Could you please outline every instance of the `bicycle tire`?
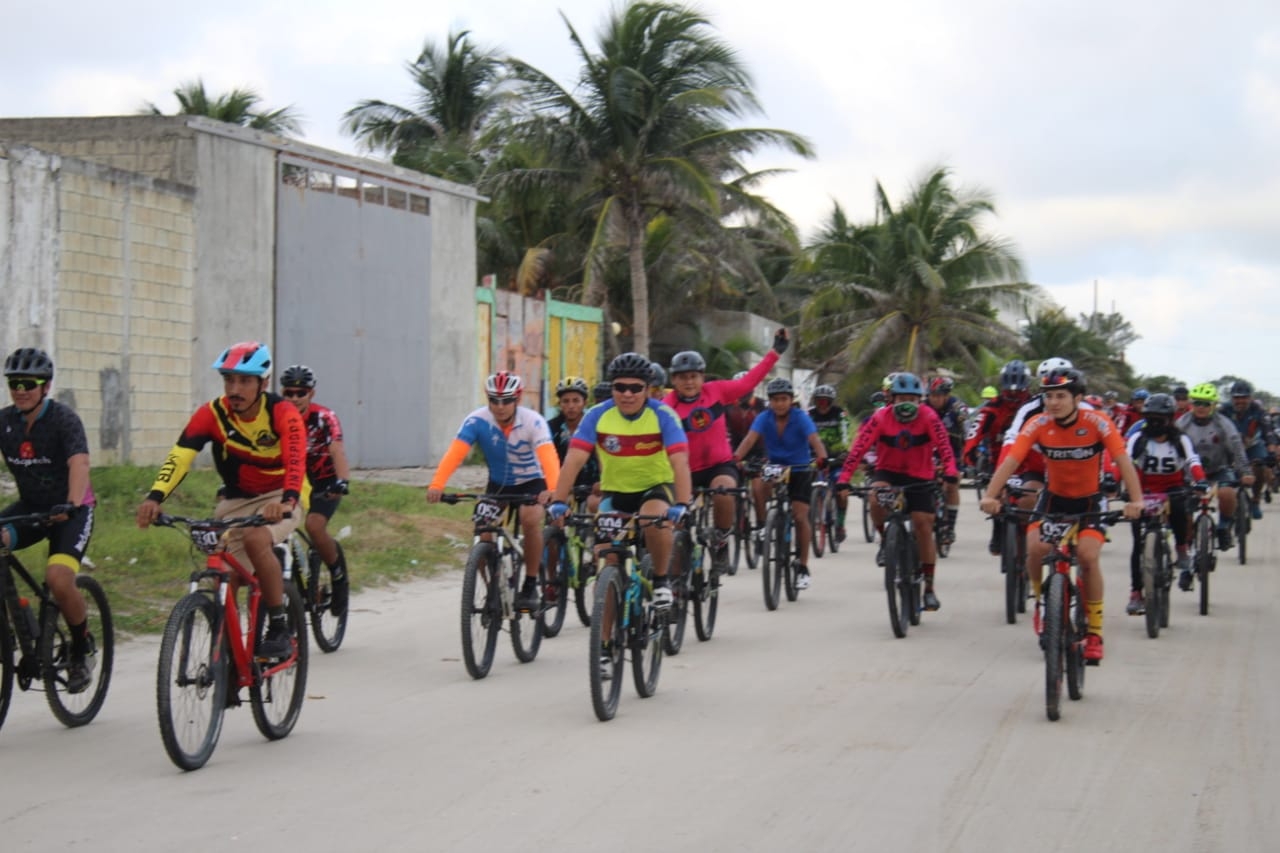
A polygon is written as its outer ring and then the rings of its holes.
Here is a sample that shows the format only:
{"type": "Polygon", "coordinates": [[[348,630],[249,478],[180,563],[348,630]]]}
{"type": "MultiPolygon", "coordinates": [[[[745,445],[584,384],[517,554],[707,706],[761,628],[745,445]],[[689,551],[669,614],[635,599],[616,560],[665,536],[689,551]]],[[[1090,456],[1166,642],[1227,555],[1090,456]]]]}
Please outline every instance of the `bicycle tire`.
{"type": "Polygon", "coordinates": [[[1084,657],[1084,642],[1087,632],[1086,616],[1082,598],[1084,593],[1078,587],[1068,586],[1068,606],[1067,617],[1070,628],[1066,652],[1066,675],[1068,695],[1071,700],[1078,702],[1083,696],[1087,662],[1084,657]]]}
{"type": "Polygon", "coordinates": [[[186,771],[198,769],[208,761],[217,745],[225,711],[229,672],[229,656],[224,640],[218,645],[220,613],[212,598],[205,593],[193,592],[179,600],[169,615],[161,641],[157,674],[157,707],[159,726],[166,753],[175,765],[186,771]]]}
{"type": "Polygon", "coordinates": [[[720,583],[720,573],[709,565],[704,551],[693,563],[697,568],[694,573],[691,594],[693,608],[695,632],[700,641],[709,641],[714,633],[718,608],[718,602],[720,583]]]}
{"type": "Polygon", "coordinates": [[[1199,615],[1208,615],[1210,596],[1210,576],[1216,561],[1213,522],[1211,516],[1202,512],[1197,519],[1195,529],[1195,537],[1196,557],[1195,566],[1199,590],[1199,615]]]}
{"type": "Polygon", "coordinates": [[[662,632],[662,642],[665,654],[677,656],[682,648],[687,626],[692,570],[692,538],[687,530],[676,530],[673,536],[672,555],[668,571],[673,597],[673,601],[662,632]]]}
{"type": "MultiPolygon", "coordinates": [[[[632,654],[631,660],[634,684],[637,694],[643,698],[651,697],[656,691],[661,668],[663,653],[662,637],[665,629],[666,613],[653,607],[651,598],[642,600],[638,609],[632,612],[629,631],[631,636],[632,654]]],[[[643,557],[638,570],[643,578],[650,581],[653,576],[651,556],[647,554],[643,557]]]]}
{"type": "Polygon", "coordinates": [[[494,658],[502,614],[499,594],[496,588],[497,552],[492,542],[478,542],[472,548],[465,566],[462,590],[461,623],[463,659],[465,667],[473,679],[482,679],[489,673],[494,658]]]}
{"type": "Polygon", "coordinates": [[[16,665],[14,636],[11,630],[5,601],[0,598],[0,727],[3,726],[11,701],[16,665]]]}
{"type": "Polygon", "coordinates": [[[906,554],[904,565],[907,570],[901,577],[901,607],[908,616],[908,620],[912,626],[919,625],[923,609],[922,598],[923,578],[920,565],[918,548],[913,529],[904,537],[906,554]]]}
{"type": "Polygon", "coordinates": [[[793,518],[789,512],[784,519],[784,544],[780,551],[786,556],[781,566],[785,596],[787,601],[792,602],[796,601],[798,596],[798,589],[796,585],[798,544],[798,532],[793,518]]]}
{"type": "Polygon", "coordinates": [[[596,582],[589,634],[589,652],[588,657],[590,693],[594,712],[600,721],[610,721],[616,714],[622,687],[622,670],[626,647],[625,633],[622,624],[623,591],[620,570],[615,566],[604,566],[596,582]],[[607,640],[610,654],[610,679],[604,679],[601,670],[600,659],[607,640]],[[603,629],[605,616],[612,613],[612,627],[607,638],[603,629]]]}
{"type": "Polygon", "coordinates": [[[1043,631],[1041,636],[1045,661],[1046,715],[1051,722],[1060,719],[1060,703],[1066,663],[1067,630],[1066,613],[1066,576],[1055,571],[1048,579],[1045,592],[1043,631]]]}
{"type": "Polygon", "coordinates": [[[339,615],[332,613],[332,596],[333,582],[330,568],[313,548],[307,553],[307,582],[303,586],[301,569],[296,567],[299,591],[310,615],[311,630],[317,646],[325,653],[331,653],[339,649],[344,639],[348,620],[349,608],[339,615]]]}
{"type": "Polygon", "coordinates": [[[825,511],[825,505],[828,487],[824,486],[814,486],[811,491],[809,509],[811,547],[815,558],[822,558],[824,554],[827,538],[825,511]]]}
{"type": "Polygon", "coordinates": [[[1247,543],[1252,521],[1250,507],[1252,500],[1246,488],[1239,488],[1237,494],[1236,523],[1236,546],[1239,565],[1247,565],[1247,543]]]}
{"type": "Polygon", "coordinates": [[[539,573],[545,576],[541,585],[542,593],[542,605],[538,615],[538,621],[543,637],[552,638],[558,635],[564,624],[567,612],[569,580],[572,570],[571,561],[571,550],[564,530],[556,526],[548,526],[544,532],[543,566],[539,573]],[[549,568],[553,555],[556,567],[554,571],[549,568]]]}
{"type": "Polygon", "coordinates": [[[840,543],[839,532],[839,510],[834,489],[828,491],[826,498],[824,510],[824,521],[827,531],[827,547],[831,554],[838,553],[840,543]]]}
{"type": "Polygon", "coordinates": [[[595,575],[596,557],[594,550],[594,533],[589,531],[575,547],[576,551],[573,576],[577,579],[572,585],[576,612],[582,625],[589,628],[591,624],[591,612],[588,606],[594,597],[589,591],[588,587],[595,575]]]}
{"type": "Polygon", "coordinates": [[[111,679],[114,648],[113,622],[109,604],[101,586],[92,576],[76,575],[75,585],[84,595],[87,611],[86,628],[89,634],[91,669],[91,682],[86,690],[73,694],[66,691],[66,674],[71,648],[70,631],[57,606],[45,608],[39,648],[39,655],[46,698],[54,716],[66,727],[79,727],[92,721],[102,707],[111,679]]]}
{"type": "Polygon", "coordinates": [[[861,506],[862,522],[864,537],[867,543],[873,543],[875,540],[875,531],[870,512],[870,504],[868,496],[864,494],[861,498],[861,506]]]}
{"type": "Polygon", "coordinates": [[[1143,591],[1145,602],[1145,624],[1148,637],[1152,639],[1158,638],[1160,629],[1160,606],[1159,595],[1161,564],[1160,536],[1156,530],[1148,529],[1144,535],[1140,554],[1143,591]]]}
{"type": "MultiPolygon", "coordinates": [[[[543,636],[538,611],[522,611],[514,608],[508,626],[513,652],[519,663],[529,663],[536,659],[543,636]]],[[[523,556],[519,550],[515,550],[498,559],[503,560],[510,560],[510,573],[500,572],[498,577],[510,585],[513,591],[522,583],[525,576],[523,556]]],[[[541,589],[545,580],[542,565],[536,575],[538,588],[541,589]]]]}
{"type": "Polygon", "coordinates": [[[730,551],[730,574],[736,574],[740,568],[743,560],[744,543],[750,543],[750,530],[743,513],[743,500],[741,496],[734,494],[734,518],[731,536],[730,551]]]}
{"type": "Polygon", "coordinates": [[[1007,624],[1016,624],[1020,602],[1022,606],[1022,612],[1025,612],[1025,601],[1019,601],[1020,597],[1025,598],[1025,567],[1019,563],[1017,551],[1018,539],[1018,525],[1011,519],[1005,519],[1003,541],[1001,552],[1001,570],[1004,576],[1005,586],[1005,612],[1007,624]]]}
{"type": "Polygon", "coordinates": [[[742,512],[742,533],[744,553],[744,557],[749,570],[757,569],[761,561],[763,546],[755,535],[756,531],[750,521],[753,511],[753,505],[748,498],[744,497],[742,512]]]}
{"type": "Polygon", "coordinates": [[[785,551],[783,523],[779,511],[774,507],[767,512],[761,567],[764,601],[767,610],[773,611],[778,607],[782,581],[782,561],[790,558],[788,554],[779,555],[779,550],[785,551]]]}
{"type": "MultiPolygon", "coordinates": [[[[300,595],[294,585],[285,585],[285,604],[289,630],[296,643],[296,660],[267,676],[273,667],[265,667],[250,687],[251,707],[255,724],[267,740],[279,740],[289,735],[298,720],[306,694],[306,684],[309,665],[309,648],[305,609],[300,595]]],[[[259,611],[259,637],[264,636],[267,626],[267,611],[263,606],[259,611]]]]}
{"type": "Polygon", "coordinates": [[[1159,598],[1159,625],[1161,629],[1169,627],[1171,605],[1171,593],[1173,578],[1174,556],[1170,553],[1167,538],[1162,538],[1161,543],[1161,549],[1163,556],[1161,573],[1158,579],[1157,587],[1159,598]]]}
{"type": "Polygon", "coordinates": [[[891,521],[886,524],[884,531],[883,553],[885,558],[884,579],[891,628],[896,638],[906,638],[909,622],[900,606],[899,564],[902,558],[901,548],[899,541],[905,531],[897,522],[891,521]]]}

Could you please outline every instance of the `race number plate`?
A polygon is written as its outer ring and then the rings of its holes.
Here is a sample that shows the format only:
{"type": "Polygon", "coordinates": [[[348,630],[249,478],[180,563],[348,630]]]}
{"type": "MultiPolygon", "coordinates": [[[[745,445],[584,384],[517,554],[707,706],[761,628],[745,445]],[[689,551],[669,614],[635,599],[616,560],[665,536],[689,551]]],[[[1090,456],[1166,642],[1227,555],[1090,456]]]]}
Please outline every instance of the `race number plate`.
{"type": "Polygon", "coordinates": [[[1045,521],[1041,523],[1040,532],[1041,541],[1045,542],[1052,545],[1056,545],[1061,542],[1074,525],[1073,522],[1061,521],[1045,521]]]}
{"type": "Polygon", "coordinates": [[[473,514],[473,522],[477,524],[497,524],[501,518],[503,511],[502,505],[493,501],[482,500],[477,502],[473,514]]]}
{"type": "Polygon", "coordinates": [[[766,482],[785,482],[789,475],[790,468],[788,466],[773,464],[767,464],[762,468],[761,475],[766,482]]]}

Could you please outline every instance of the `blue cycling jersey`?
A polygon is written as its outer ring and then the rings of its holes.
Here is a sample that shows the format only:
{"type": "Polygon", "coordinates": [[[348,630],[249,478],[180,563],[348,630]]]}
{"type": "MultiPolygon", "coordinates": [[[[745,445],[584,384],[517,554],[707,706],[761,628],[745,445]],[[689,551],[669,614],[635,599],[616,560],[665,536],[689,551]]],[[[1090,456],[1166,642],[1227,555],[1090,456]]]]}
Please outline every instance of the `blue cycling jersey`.
{"type": "Polygon", "coordinates": [[[755,418],[750,430],[759,434],[764,444],[769,461],[776,464],[795,465],[808,465],[812,460],[812,451],[808,439],[817,432],[815,425],[807,413],[802,410],[793,408],[789,413],[781,434],[778,429],[778,420],[771,408],[767,409],[755,418]]]}

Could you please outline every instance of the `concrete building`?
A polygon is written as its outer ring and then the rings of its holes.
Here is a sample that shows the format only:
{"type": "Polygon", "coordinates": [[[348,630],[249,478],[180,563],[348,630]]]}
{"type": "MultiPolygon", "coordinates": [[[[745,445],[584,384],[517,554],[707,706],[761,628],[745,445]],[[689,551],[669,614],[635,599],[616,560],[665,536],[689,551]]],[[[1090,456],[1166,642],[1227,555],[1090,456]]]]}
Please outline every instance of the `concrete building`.
{"type": "Polygon", "coordinates": [[[128,117],[0,120],[0,296],[6,308],[0,349],[34,344],[50,351],[59,367],[54,392],[73,403],[87,424],[95,464],[159,462],[196,406],[220,393],[221,383],[209,366],[223,347],[254,338],[271,343],[278,370],[291,363],[306,363],[320,376],[317,400],[337,410],[348,433],[347,452],[356,466],[421,465],[441,456],[463,415],[473,407],[479,375],[475,299],[475,190],[381,163],[198,117],[128,117]]]}

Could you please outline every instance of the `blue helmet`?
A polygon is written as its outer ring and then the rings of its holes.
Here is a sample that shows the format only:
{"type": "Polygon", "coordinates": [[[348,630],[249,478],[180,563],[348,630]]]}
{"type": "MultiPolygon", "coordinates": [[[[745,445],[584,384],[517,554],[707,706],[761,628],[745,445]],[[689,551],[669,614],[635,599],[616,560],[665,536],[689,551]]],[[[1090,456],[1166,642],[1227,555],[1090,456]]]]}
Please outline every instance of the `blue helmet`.
{"type": "Polygon", "coordinates": [[[904,372],[896,374],[892,382],[889,391],[890,395],[907,395],[924,396],[924,389],[923,385],[918,377],[911,373],[904,372]]]}
{"type": "Polygon", "coordinates": [[[1145,388],[1140,387],[1134,390],[1131,395],[1131,400],[1147,400],[1150,396],[1150,392],[1145,388]]]}
{"type": "Polygon", "coordinates": [[[222,352],[210,367],[225,375],[235,374],[265,377],[270,374],[271,362],[271,354],[267,345],[256,341],[248,341],[234,344],[222,352]]]}

